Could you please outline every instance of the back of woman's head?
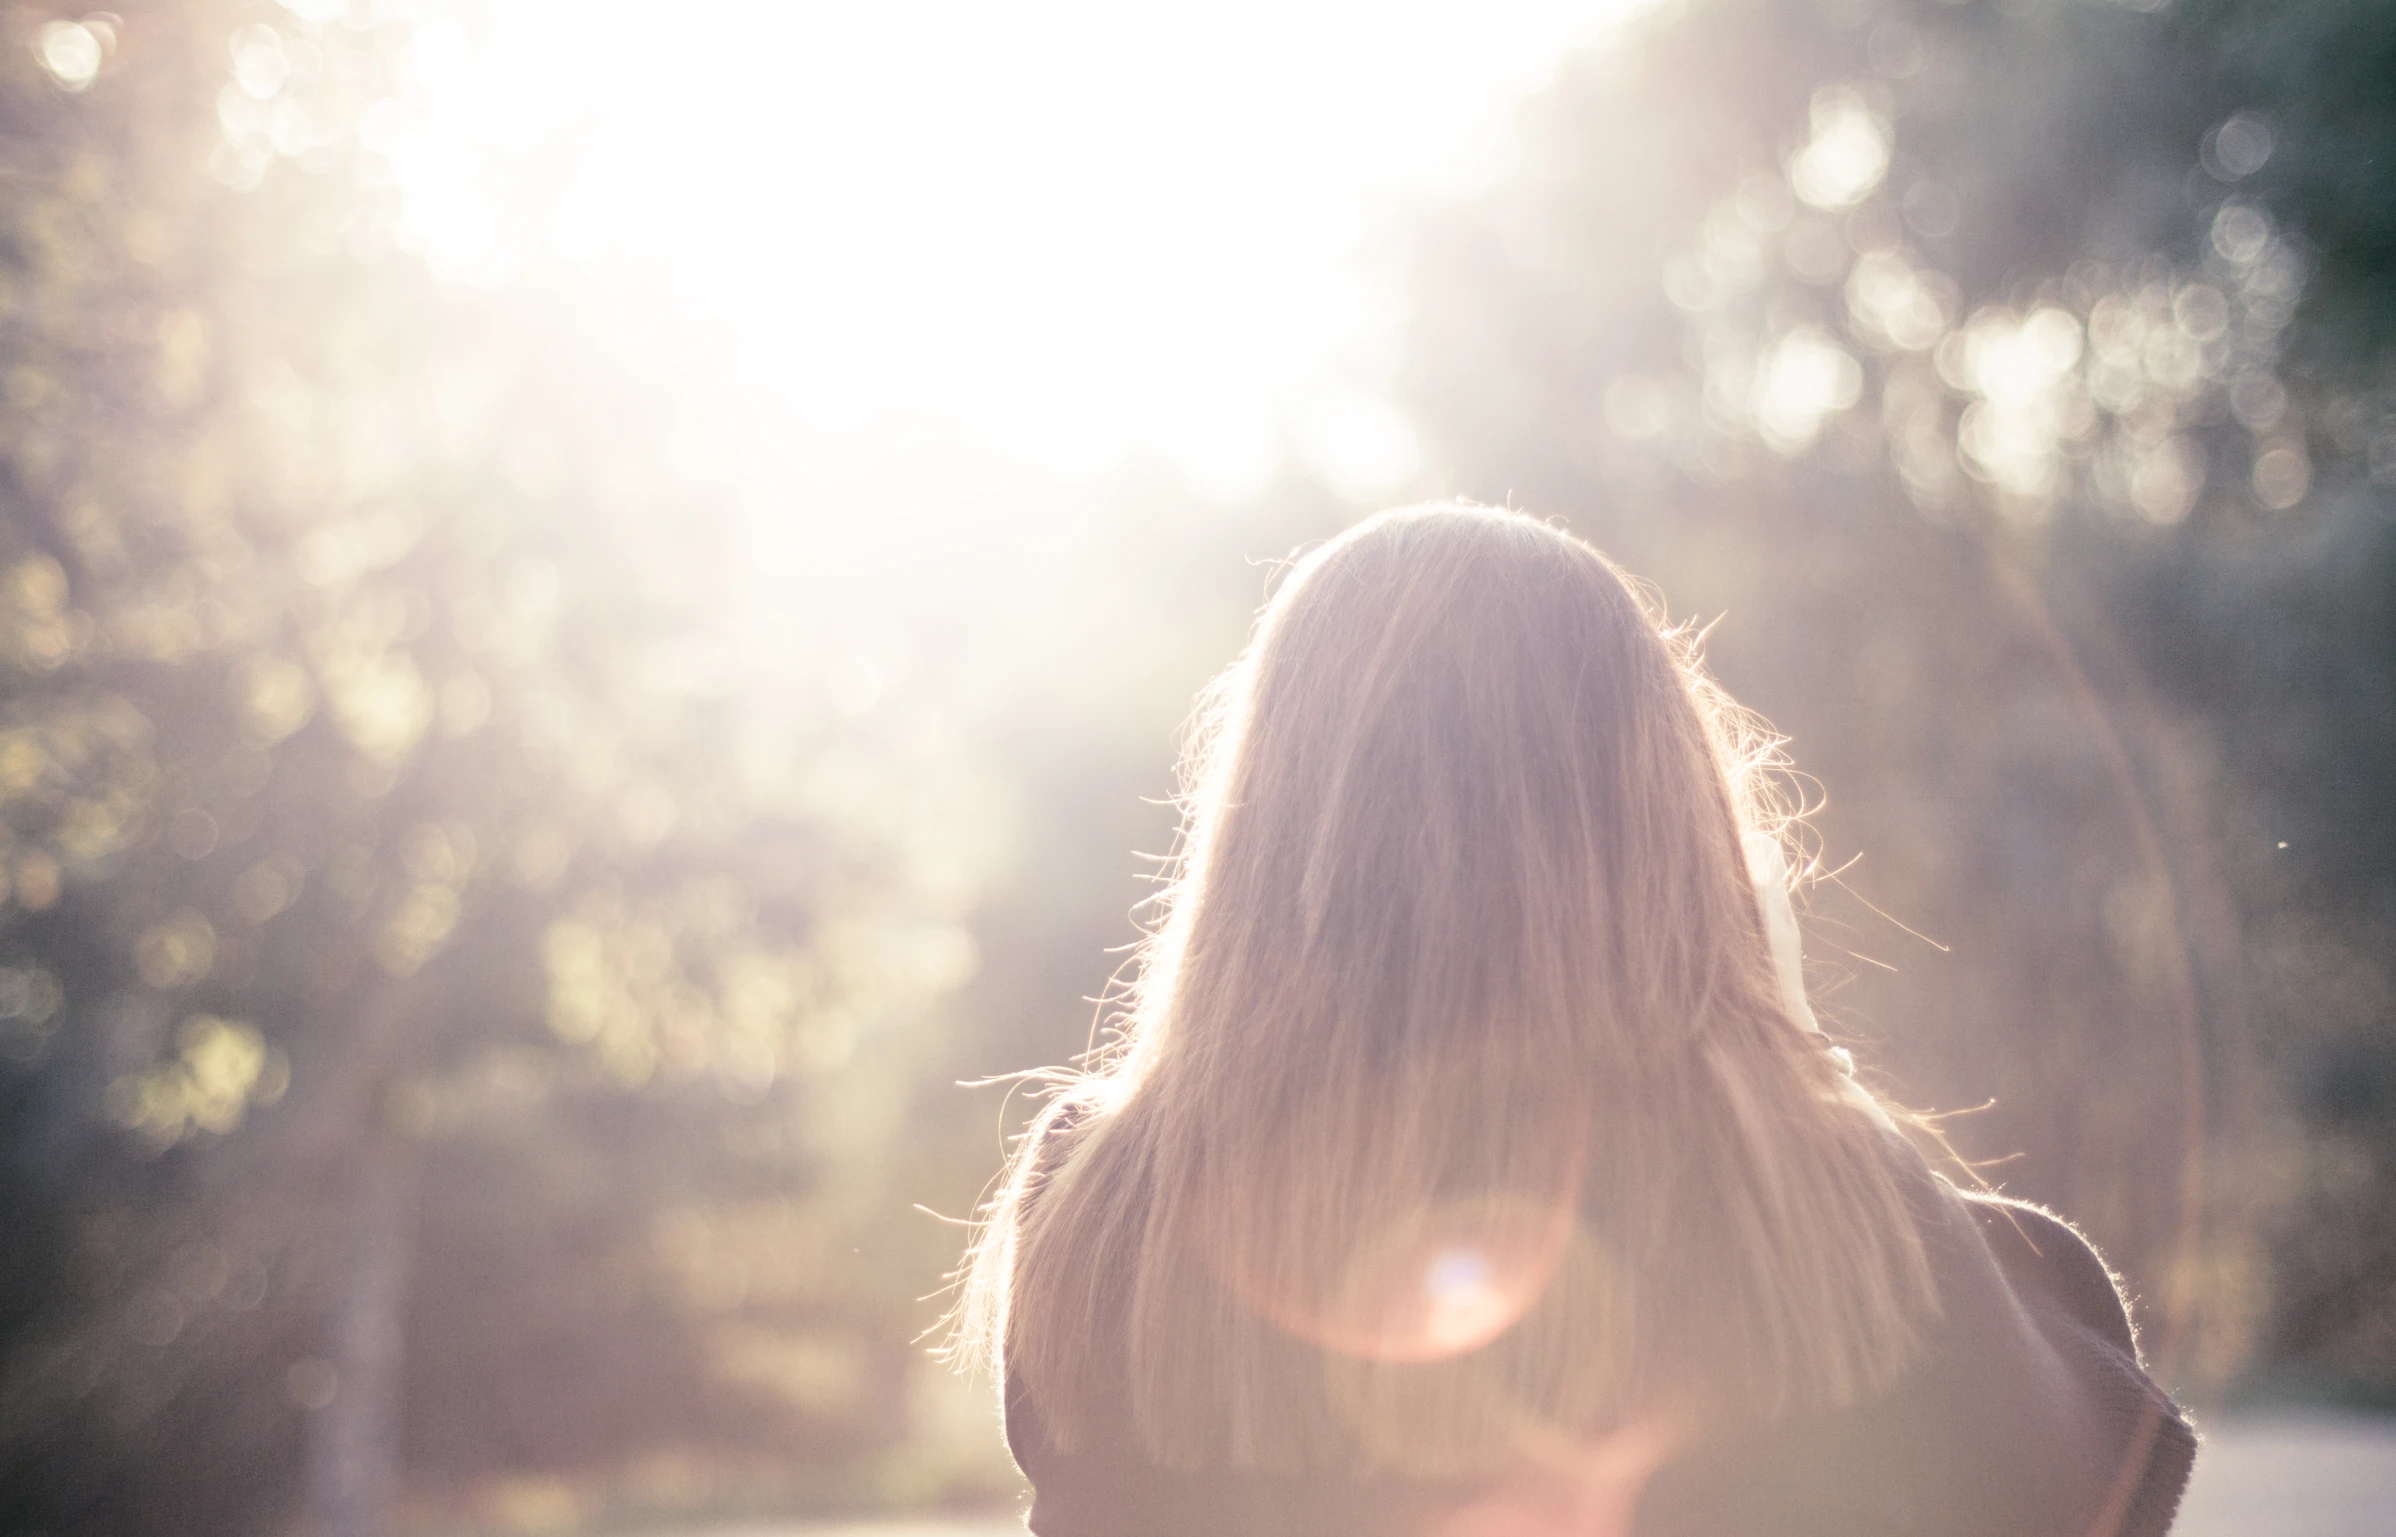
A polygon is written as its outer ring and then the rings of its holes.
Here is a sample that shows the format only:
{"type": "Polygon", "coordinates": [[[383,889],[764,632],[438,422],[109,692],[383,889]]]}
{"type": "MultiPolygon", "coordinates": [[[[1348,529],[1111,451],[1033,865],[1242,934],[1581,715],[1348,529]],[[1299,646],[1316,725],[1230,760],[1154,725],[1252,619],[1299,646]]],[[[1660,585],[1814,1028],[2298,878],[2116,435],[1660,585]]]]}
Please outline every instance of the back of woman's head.
{"type": "Polygon", "coordinates": [[[1928,1296],[1923,1256],[1871,1105],[1783,1007],[1742,843],[1758,817],[1756,737],[1600,554],[1562,532],[1517,514],[1445,505],[1371,518],[1296,564],[1265,611],[1250,647],[1210,693],[1188,755],[1180,863],[1112,1046],[1028,1140],[968,1275],[966,1331],[1019,1375],[1065,1438],[1095,1434],[1099,1406],[1126,1404],[1147,1454],[1165,1463],[1465,1469],[1516,1454],[1541,1437],[1585,1433],[1688,1391],[1754,1405],[1851,1397],[1897,1369],[1928,1296]]]}
{"type": "Polygon", "coordinates": [[[1697,1021],[1690,1005],[1757,957],[1754,945],[1723,941],[1755,925],[1729,786],[1682,670],[1622,579],[1591,549],[1528,517],[1439,506],[1374,518],[1300,563],[1267,611],[1252,650],[1227,677],[1190,805],[1186,879],[1176,898],[1177,984],[1202,996],[1218,985],[1282,999],[1268,1010],[1193,1008],[1151,1038],[1162,1053],[1213,1035],[1256,1073],[1324,1068],[1562,1073],[1620,1073],[1683,1044],[1697,1021]]]}

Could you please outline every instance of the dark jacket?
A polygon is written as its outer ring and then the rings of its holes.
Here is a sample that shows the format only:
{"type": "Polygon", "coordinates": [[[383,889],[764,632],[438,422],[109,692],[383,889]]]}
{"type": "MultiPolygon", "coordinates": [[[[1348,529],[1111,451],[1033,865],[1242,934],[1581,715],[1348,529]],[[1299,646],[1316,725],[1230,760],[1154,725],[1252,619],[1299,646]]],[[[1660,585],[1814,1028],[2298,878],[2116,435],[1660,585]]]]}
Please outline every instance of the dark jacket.
{"type": "MultiPolygon", "coordinates": [[[[2159,1537],[2169,1529],[2194,1458],[2195,1438],[2179,1411],[2144,1373],[2117,1283],[2086,1241],[2059,1219],[2031,1205],[1957,1190],[1926,1174],[1916,1201],[1942,1307],[1912,1368],[1881,1396],[1842,1408],[1720,1423],[1701,1430],[1658,1467],[1636,1497],[1633,1537],[2159,1537]]],[[[1011,1375],[1006,1386],[1007,1441],[1035,1496],[1028,1523],[1036,1537],[1432,1537],[1491,1490],[1402,1480],[1158,1468],[1139,1451],[1126,1414],[1109,1414],[1114,1431],[1068,1454],[1051,1444],[1029,1390],[1011,1375]]],[[[1542,1522],[1535,1537],[1568,1537],[1542,1522]]]]}

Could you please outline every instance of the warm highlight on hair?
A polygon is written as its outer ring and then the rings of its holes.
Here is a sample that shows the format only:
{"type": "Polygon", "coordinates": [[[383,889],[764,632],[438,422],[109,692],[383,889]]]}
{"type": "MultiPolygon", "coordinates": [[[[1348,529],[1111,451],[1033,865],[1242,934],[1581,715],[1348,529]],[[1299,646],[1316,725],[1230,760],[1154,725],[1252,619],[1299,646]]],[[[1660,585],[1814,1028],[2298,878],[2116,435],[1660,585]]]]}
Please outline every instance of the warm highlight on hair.
{"type": "Polygon", "coordinates": [[[969,1259],[958,1317],[961,1353],[1016,1374],[1067,1445],[1093,1436],[1098,1404],[1125,1405],[1146,1455],[1163,1464],[1439,1472],[1486,1466],[1554,1438],[1594,1434],[1665,1406],[1760,1409],[1857,1397],[1900,1370],[1933,1297],[1894,1142],[1870,1101],[1783,1005],[1741,840],[1762,818],[1759,737],[1602,555],[1574,537],[1515,513],[1440,505],[1380,514],[1306,556],[1285,578],[1242,657],[1209,691],[1185,763],[1185,820],[1176,870],[1111,1046],[1060,1092],[1019,1150],[969,1259]],[[1534,1283],[1496,1337],[1453,1352],[1382,1349],[1349,1326],[1376,1318],[1372,1256],[1458,1232],[1534,1283]]]}

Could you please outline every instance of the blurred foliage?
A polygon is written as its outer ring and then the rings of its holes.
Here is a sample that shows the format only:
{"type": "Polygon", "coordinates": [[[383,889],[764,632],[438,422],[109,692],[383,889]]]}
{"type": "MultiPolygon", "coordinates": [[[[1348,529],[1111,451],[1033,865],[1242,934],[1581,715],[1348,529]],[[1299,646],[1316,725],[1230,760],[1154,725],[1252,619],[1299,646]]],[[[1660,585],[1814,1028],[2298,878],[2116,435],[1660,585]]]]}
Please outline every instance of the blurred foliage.
{"type": "MultiPolygon", "coordinates": [[[[1170,824],[1170,740],[1194,688],[1235,649],[1278,555],[1364,511],[1295,471],[1239,506],[1209,504],[1149,465],[1067,486],[991,466],[929,491],[916,467],[971,459],[936,423],[795,444],[778,481],[743,462],[718,401],[546,257],[488,287],[437,278],[399,246],[390,181],[357,140],[409,25],[394,7],[161,0],[113,15],[8,14],[0,86],[0,1232],[0,1524],[19,1531],[258,1531],[377,1494],[374,1446],[415,1524],[530,1528],[616,1511],[912,1502],[1005,1488],[992,1407],[928,1372],[915,1344],[956,1236],[907,1206],[968,1211],[1021,1102],[952,1084],[1072,1056],[1170,824]]],[[[2369,0],[1684,0],[1582,57],[1525,110],[1506,174],[1398,220],[1384,251],[1406,306],[1392,382],[1429,449],[1424,484],[1563,516],[1702,619],[1730,686],[1788,731],[1823,800],[1812,928],[1818,1004],[1916,1104],[1995,1107],[1947,1125],[1994,1180],[2082,1219],[2127,1272],[2164,1370],[2192,1391],[2274,1382],[2396,1394],[2396,825],[2381,811],[2396,769],[2396,485],[2394,12],[2369,0]]]]}
{"type": "Polygon", "coordinates": [[[0,1479],[10,1529],[251,1530],[296,1499],[302,1416],[371,1438],[403,1371],[410,1469],[435,1485],[502,1469],[589,1470],[664,1446],[831,1464],[899,1439],[912,1278],[890,1277],[871,1194],[917,1065],[904,1024],[973,969],[971,942],[955,922],[978,878],[946,835],[951,776],[932,742],[844,713],[804,676],[776,711],[745,707],[752,657],[710,607],[747,558],[730,529],[745,496],[709,402],[608,340],[565,274],[537,272],[504,296],[439,289],[380,234],[372,178],[349,175],[344,120],[374,97],[385,29],[311,23],[307,8],[193,5],[70,24],[19,14],[5,59],[6,529],[0,536],[0,859],[6,866],[5,1330],[0,1479]],[[770,1192],[845,1257],[806,1287],[731,1288],[675,1234],[733,1229],[770,1192]],[[839,1370],[717,1371],[738,1340],[826,1341],[839,1370]],[[340,1344],[391,1301],[404,1295],[407,1352],[394,1363],[340,1344]]]}
{"type": "Polygon", "coordinates": [[[1730,686],[1780,724],[1827,795],[1818,823],[1829,867],[1862,866],[1818,891],[1818,935],[1855,953],[1815,979],[1917,1102],[1994,1108],[1948,1127],[1997,1180],[2084,1220],[2129,1273],[2168,1373],[2212,1390],[2257,1362],[2389,1391],[2396,1101],[2390,1101],[2388,786],[2396,748],[2396,546],[2388,520],[2396,437],[2385,293],[2396,265],[2386,91],[2396,28],[2385,6],[1724,0],[1663,11],[1632,46],[1594,55],[1531,111],[1515,176],[1494,192],[1425,213],[1405,257],[1416,313],[1407,387],[1449,482],[1568,517],[1695,614],[1725,613],[1714,655],[1730,686]],[[1947,944],[1918,944],[1858,896],[1947,944]]]}

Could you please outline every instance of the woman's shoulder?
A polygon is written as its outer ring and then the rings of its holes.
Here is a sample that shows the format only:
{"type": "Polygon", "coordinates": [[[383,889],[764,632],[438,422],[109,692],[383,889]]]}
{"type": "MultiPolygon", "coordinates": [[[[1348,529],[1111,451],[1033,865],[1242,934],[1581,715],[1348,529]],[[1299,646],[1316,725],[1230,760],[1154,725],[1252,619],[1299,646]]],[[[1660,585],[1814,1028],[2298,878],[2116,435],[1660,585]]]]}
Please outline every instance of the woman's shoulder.
{"type": "Polygon", "coordinates": [[[2044,1326],[2061,1321],[2095,1336],[2098,1342],[2139,1364],[2137,1341],[2124,1286],[2090,1239],[2074,1224],[2046,1207],[1991,1189],[1949,1178],[1910,1140],[1891,1132],[1889,1150],[1911,1192],[1913,1208],[1941,1290],[1984,1291],[1993,1283],[2044,1326]]]}
{"type": "Polygon", "coordinates": [[[2057,1310],[2136,1362],[2138,1355],[2137,1339],[2122,1283],[2089,1239],[2067,1220],[2040,1205],[1992,1191],[1957,1190],[1956,1194],[1972,1218],[1988,1250],[2025,1306],[2057,1310]]]}
{"type": "Polygon", "coordinates": [[[1767,1531],[1782,1535],[1939,1532],[1944,1537],[2017,1537],[2026,1533],[2113,1531],[2128,1537],[2160,1537],[2168,1528],[2194,1454],[2194,1439],[2180,1412],[2141,1367],[2121,1289],[2093,1245],[2068,1222],[2040,1207],[1998,1194],[1962,1189],[1910,1154],[1902,1162],[1938,1294],[1938,1312],[1925,1323],[1913,1365],[1883,1391],[1851,1402],[1714,1425],[1683,1455],[1660,1471],[1641,1508],[1641,1537],[1767,1531]]]}

